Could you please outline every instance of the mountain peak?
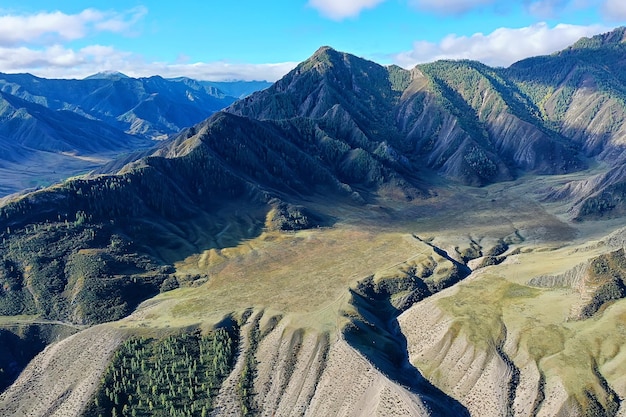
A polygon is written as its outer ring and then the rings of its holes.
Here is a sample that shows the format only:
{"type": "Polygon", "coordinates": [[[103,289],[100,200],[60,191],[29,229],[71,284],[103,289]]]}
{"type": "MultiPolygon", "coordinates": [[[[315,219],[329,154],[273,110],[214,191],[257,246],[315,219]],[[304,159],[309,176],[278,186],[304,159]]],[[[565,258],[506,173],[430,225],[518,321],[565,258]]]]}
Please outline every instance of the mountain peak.
{"type": "Polygon", "coordinates": [[[329,46],[322,46],[307,60],[302,64],[310,64],[312,67],[316,64],[327,64],[332,65],[333,61],[337,59],[342,54],[329,46]]]}
{"type": "Polygon", "coordinates": [[[120,72],[111,70],[110,70],[99,72],[97,73],[89,76],[84,79],[104,79],[117,80],[121,79],[130,78],[130,77],[120,72]]]}
{"type": "Polygon", "coordinates": [[[619,27],[611,31],[590,37],[584,37],[579,40],[570,47],[569,50],[584,49],[594,49],[611,45],[618,45],[626,43],[626,27],[619,27]]]}
{"type": "Polygon", "coordinates": [[[317,72],[322,73],[341,71],[347,69],[351,71],[358,69],[366,72],[370,70],[372,66],[382,68],[382,66],[367,60],[345,52],[338,51],[329,46],[322,46],[309,58],[297,67],[296,73],[302,73],[313,69],[317,72]]]}
{"type": "Polygon", "coordinates": [[[314,57],[319,56],[323,56],[330,53],[337,53],[337,51],[333,48],[329,46],[325,45],[326,46],[322,46],[316,50],[316,52],[311,56],[314,57]]]}

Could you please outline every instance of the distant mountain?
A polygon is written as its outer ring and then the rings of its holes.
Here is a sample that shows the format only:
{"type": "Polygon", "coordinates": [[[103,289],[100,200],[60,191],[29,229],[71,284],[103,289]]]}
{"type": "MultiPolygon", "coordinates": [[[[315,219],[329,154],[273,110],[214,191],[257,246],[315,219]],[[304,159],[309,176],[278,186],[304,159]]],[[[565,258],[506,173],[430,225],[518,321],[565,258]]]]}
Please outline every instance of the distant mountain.
{"type": "Polygon", "coordinates": [[[126,75],[120,72],[116,71],[102,71],[84,78],[84,79],[88,80],[89,79],[105,79],[114,80],[124,78],[131,78],[126,75]]]}
{"type": "MultiPolygon", "coordinates": [[[[89,171],[125,153],[154,146],[154,139],[161,139],[197,123],[236,100],[212,85],[205,85],[190,79],[172,81],[157,77],[134,79],[118,72],[102,72],[81,80],[45,79],[26,74],[0,74],[0,107],[3,117],[0,121],[0,196],[29,188],[50,184],[76,174],[89,171]]],[[[263,87],[264,83],[233,83],[233,89],[239,94],[263,87]]],[[[230,83],[220,83],[227,88],[230,83]]]]}
{"type": "Polygon", "coordinates": [[[153,146],[153,141],[149,139],[127,134],[105,122],[86,117],[68,110],[53,110],[43,105],[21,99],[11,94],[0,92],[0,159],[0,196],[35,187],[46,186],[71,176],[91,170],[123,153],[153,146]]]}
{"type": "MultiPolygon", "coordinates": [[[[216,88],[228,96],[239,98],[243,98],[253,93],[267,88],[273,84],[266,81],[227,81],[223,82],[211,81],[197,81],[202,85],[216,88]]],[[[170,79],[174,81],[183,81],[189,78],[181,77],[181,78],[170,79]]]]}
{"type": "Polygon", "coordinates": [[[266,81],[240,81],[224,82],[202,81],[203,84],[215,87],[224,92],[225,94],[239,98],[243,98],[257,91],[263,90],[274,84],[266,81]]]}
{"type": "Polygon", "coordinates": [[[129,134],[139,135],[148,138],[160,138],[197,123],[236,100],[215,88],[203,86],[192,80],[185,82],[172,82],[157,76],[136,79],[115,72],[96,74],[83,80],[51,79],[38,78],[28,74],[0,74],[0,90],[25,100],[43,105],[53,110],[69,110],[89,118],[101,120],[129,134]]]}

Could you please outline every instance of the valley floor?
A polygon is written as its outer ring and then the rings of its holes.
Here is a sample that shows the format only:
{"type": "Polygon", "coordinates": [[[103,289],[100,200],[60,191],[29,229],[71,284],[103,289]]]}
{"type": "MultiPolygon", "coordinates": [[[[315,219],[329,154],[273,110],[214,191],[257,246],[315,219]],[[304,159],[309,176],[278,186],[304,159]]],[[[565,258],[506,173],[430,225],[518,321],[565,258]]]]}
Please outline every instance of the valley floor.
{"type": "MultiPolygon", "coordinates": [[[[89,328],[50,346],[30,363],[15,383],[0,396],[0,415],[31,416],[79,416],[95,390],[113,352],[125,339],[136,335],[154,337],[195,329],[206,332],[229,317],[240,323],[240,351],[231,373],[217,395],[213,415],[236,415],[242,413],[238,385],[247,352],[252,351],[256,362],[253,399],[258,416],[468,415],[475,416],[541,416],[626,415],[622,399],[626,396],[626,299],[601,297],[600,287],[621,273],[626,233],[621,219],[579,223],[570,222],[565,204],[542,202],[543,190],[574,177],[541,177],[480,188],[445,188],[435,197],[410,202],[356,207],[337,204],[323,213],[339,220],[331,227],[289,233],[267,232],[236,247],[202,252],[176,263],[176,274],[209,276],[207,281],[197,286],[169,291],[143,303],[133,314],[123,320],[89,328]],[[607,275],[593,273],[598,262],[608,265],[607,275]],[[251,344],[252,327],[257,326],[262,338],[251,344]]],[[[324,205],[308,202],[308,206],[321,210],[324,205]]]]}

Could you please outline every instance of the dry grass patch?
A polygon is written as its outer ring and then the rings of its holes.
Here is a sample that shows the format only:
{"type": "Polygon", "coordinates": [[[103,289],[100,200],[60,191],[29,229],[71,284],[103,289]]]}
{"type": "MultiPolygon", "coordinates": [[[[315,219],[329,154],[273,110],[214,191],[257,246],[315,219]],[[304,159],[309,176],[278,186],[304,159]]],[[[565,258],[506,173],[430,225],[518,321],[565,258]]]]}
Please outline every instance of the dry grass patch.
{"type": "Polygon", "coordinates": [[[216,320],[231,312],[244,310],[251,307],[268,309],[290,315],[291,319],[301,321],[298,326],[311,326],[325,329],[335,328],[349,297],[348,288],[368,276],[395,268],[423,251],[423,244],[406,234],[394,232],[381,233],[352,226],[343,225],[330,229],[318,229],[286,234],[266,233],[258,238],[244,242],[236,247],[219,251],[211,250],[188,258],[176,265],[178,274],[203,274],[208,276],[208,282],[198,287],[178,289],[159,295],[146,304],[132,317],[151,320],[150,325],[166,325],[175,326],[197,322],[205,322],[210,318],[216,320]]]}

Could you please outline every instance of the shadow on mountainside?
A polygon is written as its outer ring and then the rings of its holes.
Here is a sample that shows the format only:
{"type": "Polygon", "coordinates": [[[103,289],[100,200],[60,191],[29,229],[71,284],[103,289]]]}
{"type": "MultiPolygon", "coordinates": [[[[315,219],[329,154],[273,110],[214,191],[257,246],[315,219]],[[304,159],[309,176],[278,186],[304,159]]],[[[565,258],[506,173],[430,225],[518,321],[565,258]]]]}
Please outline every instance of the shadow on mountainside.
{"type": "Polygon", "coordinates": [[[351,289],[352,302],[360,317],[351,317],[352,321],[344,330],[344,336],[347,342],[356,349],[379,370],[391,379],[399,383],[412,392],[418,395],[433,415],[440,416],[470,416],[469,412],[460,402],[449,396],[433,385],[411,364],[408,355],[407,342],[399,327],[397,317],[402,311],[392,305],[389,298],[389,294],[377,294],[366,289],[367,295],[351,289]]]}
{"type": "Polygon", "coordinates": [[[29,362],[49,344],[53,342],[64,338],[76,333],[77,329],[73,327],[57,323],[43,324],[45,323],[34,323],[32,324],[11,325],[0,327],[0,393],[12,384],[29,362]]]}

